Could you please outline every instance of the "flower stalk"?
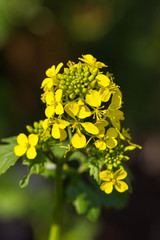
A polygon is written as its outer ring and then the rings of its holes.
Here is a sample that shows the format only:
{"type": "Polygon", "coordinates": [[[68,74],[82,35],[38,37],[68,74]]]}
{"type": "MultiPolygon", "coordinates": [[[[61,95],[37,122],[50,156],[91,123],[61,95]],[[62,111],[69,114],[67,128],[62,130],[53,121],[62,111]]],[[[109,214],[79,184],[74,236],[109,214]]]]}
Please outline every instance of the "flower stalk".
{"type": "Polygon", "coordinates": [[[54,197],[53,214],[53,222],[50,229],[49,239],[47,240],[60,240],[61,238],[61,230],[62,226],[63,210],[64,201],[63,188],[63,176],[62,178],[63,171],[64,157],[60,159],[57,162],[56,173],[54,183],[54,197]]]}

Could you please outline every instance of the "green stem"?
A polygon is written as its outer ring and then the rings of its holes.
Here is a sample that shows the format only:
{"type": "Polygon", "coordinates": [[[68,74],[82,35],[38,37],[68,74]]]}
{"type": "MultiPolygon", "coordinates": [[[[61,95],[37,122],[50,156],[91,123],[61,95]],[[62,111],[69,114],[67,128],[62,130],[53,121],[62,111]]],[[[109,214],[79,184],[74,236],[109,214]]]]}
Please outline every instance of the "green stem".
{"type": "Polygon", "coordinates": [[[68,134],[69,140],[70,144],[71,143],[72,137],[71,129],[68,125],[67,127],[68,134]]]}
{"type": "Polygon", "coordinates": [[[64,202],[63,193],[63,183],[62,174],[63,170],[64,158],[61,158],[61,159],[57,161],[56,173],[55,177],[54,186],[54,200],[53,217],[53,222],[51,226],[50,231],[49,240],[60,240],[61,238],[61,230],[63,211],[63,206],[64,202]]]}

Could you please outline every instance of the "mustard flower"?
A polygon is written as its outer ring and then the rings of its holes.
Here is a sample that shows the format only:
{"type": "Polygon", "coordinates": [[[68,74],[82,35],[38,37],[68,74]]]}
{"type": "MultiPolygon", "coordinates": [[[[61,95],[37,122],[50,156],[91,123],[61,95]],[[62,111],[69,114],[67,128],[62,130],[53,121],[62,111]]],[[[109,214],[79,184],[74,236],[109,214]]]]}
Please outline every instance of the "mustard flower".
{"type": "MultiPolygon", "coordinates": [[[[117,142],[116,138],[118,135],[118,133],[116,129],[112,127],[110,128],[109,128],[103,138],[103,134],[101,132],[100,139],[95,141],[95,146],[101,150],[105,150],[108,146],[108,148],[113,148],[117,146],[117,142]]],[[[99,137],[98,134],[97,137],[99,137]]]]}
{"type": "Polygon", "coordinates": [[[58,115],[60,115],[64,113],[64,111],[62,103],[62,91],[63,90],[59,89],[55,92],[55,96],[54,93],[50,92],[49,91],[47,95],[46,96],[46,102],[48,105],[45,111],[45,113],[46,117],[51,118],[56,113],[58,115]]]}
{"type": "Polygon", "coordinates": [[[128,190],[128,186],[124,181],[120,181],[127,177],[127,172],[123,169],[119,169],[114,173],[110,171],[106,170],[102,171],[99,175],[100,179],[104,181],[100,186],[100,189],[106,193],[109,194],[113,191],[113,185],[117,191],[122,193],[123,192],[127,190],[128,190]]]}
{"type": "Polygon", "coordinates": [[[17,136],[17,143],[19,144],[14,147],[14,151],[16,156],[21,156],[25,154],[25,152],[28,159],[33,159],[35,158],[37,154],[35,146],[37,145],[38,141],[38,136],[35,134],[30,134],[28,137],[24,134],[22,133],[17,136]]]}
{"type": "Polygon", "coordinates": [[[63,64],[64,63],[60,63],[56,68],[55,65],[54,65],[46,71],[46,74],[48,78],[45,78],[42,83],[41,88],[50,89],[55,85],[57,85],[58,81],[56,77],[61,68],[62,68],[63,64]]]}
{"type": "Polygon", "coordinates": [[[62,141],[66,139],[67,137],[67,132],[64,130],[70,123],[64,120],[60,119],[56,119],[53,124],[52,131],[51,133],[53,138],[57,139],[61,139],[59,140],[62,141]]]}
{"type": "Polygon", "coordinates": [[[102,68],[103,67],[107,67],[107,65],[105,65],[105,64],[101,62],[97,62],[97,59],[95,58],[90,54],[85,54],[87,55],[82,55],[83,58],[80,58],[78,59],[86,63],[92,67],[102,68]]]}

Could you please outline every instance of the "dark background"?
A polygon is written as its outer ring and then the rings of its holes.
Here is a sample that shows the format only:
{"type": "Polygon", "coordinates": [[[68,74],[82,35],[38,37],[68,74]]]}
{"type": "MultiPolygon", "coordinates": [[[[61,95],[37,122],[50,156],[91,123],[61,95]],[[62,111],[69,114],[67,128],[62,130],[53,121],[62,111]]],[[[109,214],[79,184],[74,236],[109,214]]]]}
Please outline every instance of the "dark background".
{"type": "MultiPolygon", "coordinates": [[[[143,146],[143,150],[135,150],[128,165],[133,173],[133,192],[126,208],[117,211],[112,209],[102,211],[101,217],[97,223],[91,223],[82,217],[75,218],[73,209],[67,211],[70,218],[74,221],[64,239],[68,240],[77,239],[97,240],[101,239],[118,240],[138,239],[155,240],[160,240],[160,102],[160,0],[151,1],[145,0],[98,0],[67,1],[39,0],[0,0],[0,138],[16,135],[21,132],[25,132],[25,126],[37,120],[44,118],[44,106],[41,102],[40,97],[41,93],[40,86],[42,81],[45,77],[45,72],[48,68],[61,62],[65,64],[70,60],[77,62],[77,58],[84,54],[89,53],[109,66],[108,70],[114,74],[116,84],[120,85],[123,95],[125,119],[124,126],[130,128],[133,141],[143,146]]],[[[22,168],[20,160],[15,168],[11,168],[5,175],[0,177],[0,240],[8,240],[12,239],[21,240],[40,240],[47,239],[48,228],[51,218],[50,203],[52,206],[52,187],[49,181],[39,176],[33,176],[28,188],[24,190],[19,189],[18,182],[27,170],[22,168]]]]}

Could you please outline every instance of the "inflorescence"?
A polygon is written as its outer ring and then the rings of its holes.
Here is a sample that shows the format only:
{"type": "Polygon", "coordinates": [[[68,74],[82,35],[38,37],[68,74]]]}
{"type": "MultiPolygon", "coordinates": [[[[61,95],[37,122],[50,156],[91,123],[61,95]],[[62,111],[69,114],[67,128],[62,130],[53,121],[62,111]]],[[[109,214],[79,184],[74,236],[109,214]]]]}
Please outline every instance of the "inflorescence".
{"type": "Polygon", "coordinates": [[[41,86],[43,93],[41,97],[42,101],[46,104],[45,113],[46,118],[39,122],[35,122],[33,127],[27,126],[29,134],[28,138],[25,134],[19,134],[17,138],[18,145],[14,149],[16,155],[21,156],[25,154],[28,159],[34,159],[39,151],[43,148],[47,141],[53,141],[54,145],[67,139],[71,140],[67,151],[72,151],[84,149],[92,154],[96,158],[102,159],[103,170],[99,169],[99,177],[103,182],[99,188],[107,193],[111,193],[114,185],[117,191],[122,192],[128,190],[128,185],[122,179],[126,178],[127,173],[123,166],[122,162],[130,159],[123,154],[128,150],[132,150],[139,146],[135,144],[131,143],[131,138],[127,130],[121,128],[121,121],[124,120],[124,115],[121,110],[122,102],[122,94],[118,86],[114,82],[113,75],[108,72],[105,74],[101,69],[108,67],[103,63],[98,61],[92,55],[88,54],[81,57],[78,63],[69,61],[66,68],[60,73],[64,63],[60,63],[56,68],[54,65],[46,71],[47,78],[44,79],[41,86]],[[122,141],[126,141],[127,146],[123,146],[122,141]],[[91,148],[91,151],[86,150],[91,148]]]}

